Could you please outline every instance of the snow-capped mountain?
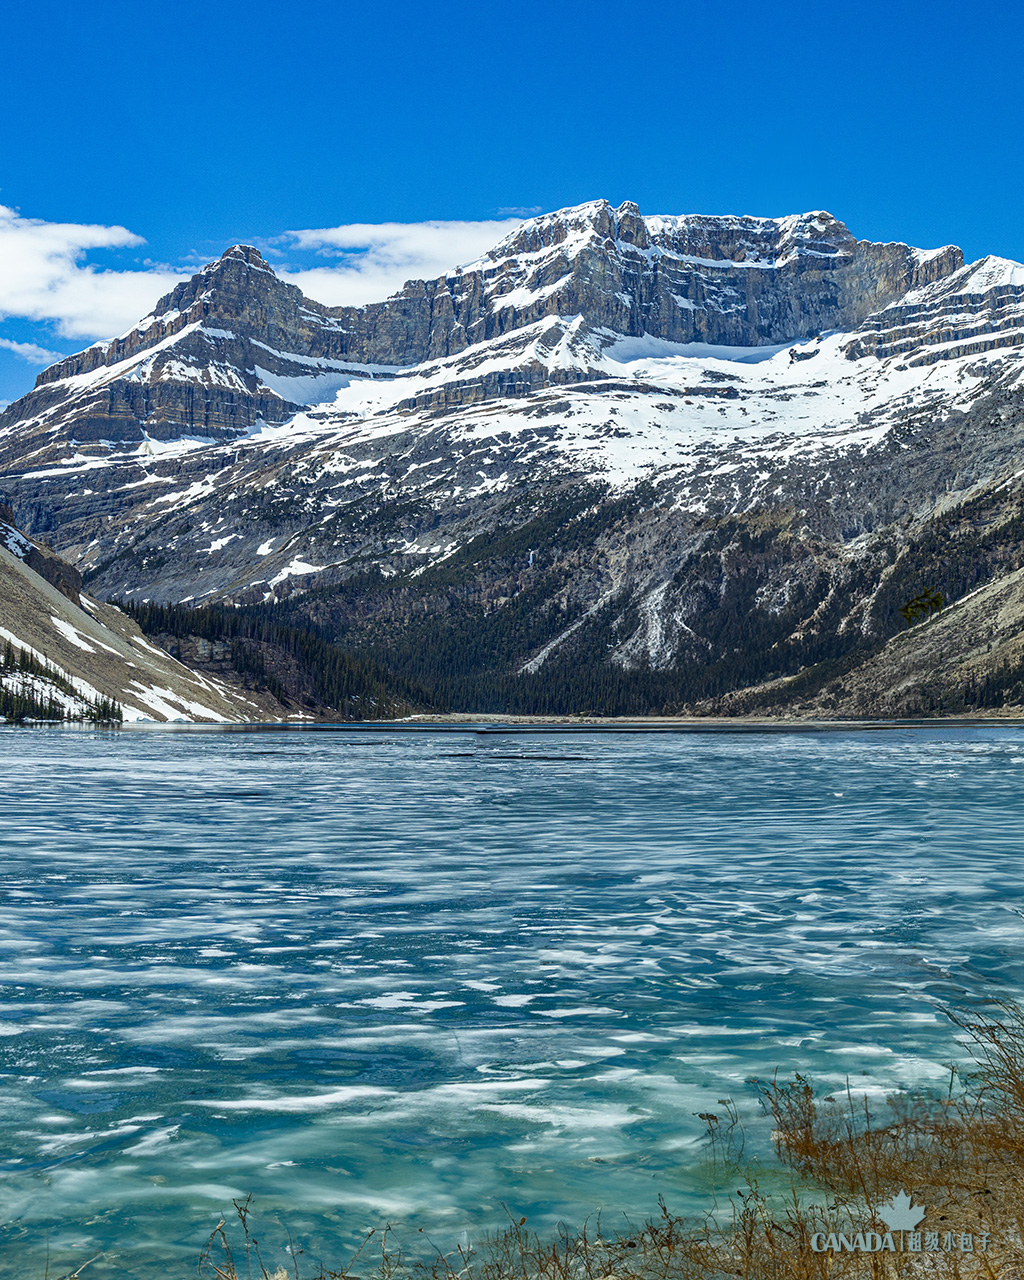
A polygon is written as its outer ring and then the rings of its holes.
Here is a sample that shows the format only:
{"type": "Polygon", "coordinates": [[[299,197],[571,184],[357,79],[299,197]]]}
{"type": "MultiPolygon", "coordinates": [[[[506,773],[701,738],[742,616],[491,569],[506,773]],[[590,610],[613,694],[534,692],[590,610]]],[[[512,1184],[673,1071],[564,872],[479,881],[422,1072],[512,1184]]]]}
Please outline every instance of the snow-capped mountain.
{"type": "Polygon", "coordinates": [[[985,492],[1016,493],[1024,361],[1024,267],[993,257],[966,266],[959,250],[861,242],[826,212],[781,218],[640,215],[635,205],[597,202],[527,221],[480,260],[362,308],[326,308],[279,279],[255,249],[237,245],[172,292],[129,332],[52,366],[0,419],[0,488],[23,522],[73,557],[101,593],[167,600],[283,601],[358,647],[392,650],[414,631],[431,645],[442,622],[470,642],[517,610],[529,619],[488,662],[494,676],[566,667],[639,671],[719,670],[716,689],[828,658],[893,631],[900,592],[915,585],[912,549],[930,521],[985,492]]]}

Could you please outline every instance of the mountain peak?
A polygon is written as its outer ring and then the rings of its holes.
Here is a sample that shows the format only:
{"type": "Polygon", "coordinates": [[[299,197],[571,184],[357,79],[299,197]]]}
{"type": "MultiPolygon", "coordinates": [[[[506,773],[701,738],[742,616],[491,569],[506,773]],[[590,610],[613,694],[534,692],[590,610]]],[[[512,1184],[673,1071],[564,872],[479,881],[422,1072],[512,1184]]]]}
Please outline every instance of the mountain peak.
{"type": "MultiPolygon", "coordinates": [[[[644,221],[637,205],[629,201],[623,202],[617,209],[605,198],[539,215],[526,221],[503,238],[482,260],[497,261],[509,256],[537,252],[564,244],[570,252],[592,239],[600,241],[624,238],[632,242],[644,221]],[[620,238],[620,229],[625,224],[626,236],[620,238]]],[[[646,239],[646,227],[640,233],[641,239],[646,239]]]]}
{"type": "Polygon", "coordinates": [[[274,274],[273,269],[254,246],[243,244],[235,244],[224,251],[218,262],[209,264],[206,271],[228,262],[241,262],[250,267],[274,274]]]}
{"type": "Polygon", "coordinates": [[[177,317],[187,314],[193,319],[222,315],[231,318],[242,318],[254,304],[258,311],[269,292],[298,295],[298,290],[279,279],[273,269],[256,248],[250,245],[236,244],[226,249],[220,258],[209,263],[188,280],[180,283],[157,303],[152,314],[158,319],[169,316],[176,322],[177,317]]]}
{"type": "Polygon", "coordinates": [[[826,211],[818,210],[778,217],[725,214],[643,215],[635,201],[623,201],[617,208],[604,198],[540,215],[516,227],[479,261],[481,265],[554,250],[567,259],[586,251],[654,251],[660,256],[677,256],[713,261],[775,265],[796,254],[811,256],[848,256],[858,242],[845,224],[826,211]]]}

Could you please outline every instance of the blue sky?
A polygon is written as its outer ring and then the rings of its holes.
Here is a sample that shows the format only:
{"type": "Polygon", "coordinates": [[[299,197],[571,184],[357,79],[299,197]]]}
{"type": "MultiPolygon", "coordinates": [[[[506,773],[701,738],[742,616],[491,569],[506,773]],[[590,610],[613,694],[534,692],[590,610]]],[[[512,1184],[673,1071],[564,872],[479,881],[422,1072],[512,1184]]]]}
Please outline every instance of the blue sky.
{"type": "Polygon", "coordinates": [[[52,1],[45,6],[9,6],[5,11],[0,103],[0,290],[0,400],[24,393],[49,353],[72,352],[138,318],[175,278],[238,241],[256,242],[294,273],[319,265],[322,301],[341,301],[347,284],[364,289],[471,257],[499,227],[421,228],[422,223],[488,224],[598,198],[636,200],[644,213],[786,213],[826,208],[864,239],[902,239],[923,247],[958,242],[970,260],[991,253],[1024,260],[1021,77],[1024,7],[1004,2],[731,3],[696,0],[646,5],[523,0],[516,3],[277,3],[180,0],[170,6],[52,1]],[[414,224],[376,234],[367,224],[414,224]],[[311,230],[350,228],[318,239],[311,230]]]}

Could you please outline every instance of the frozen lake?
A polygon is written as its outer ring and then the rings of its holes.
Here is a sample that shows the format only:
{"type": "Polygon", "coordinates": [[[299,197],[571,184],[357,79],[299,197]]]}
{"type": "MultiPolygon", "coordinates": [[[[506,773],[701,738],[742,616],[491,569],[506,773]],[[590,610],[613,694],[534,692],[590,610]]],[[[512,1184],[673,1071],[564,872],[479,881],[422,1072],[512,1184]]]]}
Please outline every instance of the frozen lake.
{"type": "Polygon", "coordinates": [[[656,1212],[659,1193],[675,1211],[710,1209],[698,1113],[732,1097],[760,1142],[753,1077],[800,1070],[824,1085],[882,1093],[898,1085],[941,1085],[958,1050],[940,1005],[1024,991],[1024,728],[995,726],[817,734],[590,735],[354,732],[146,733],[0,728],[2,873],[0,1055],[0,1264],[60,1273],[100,1253],[85,1274],[99,1280],[154,1280],[193,1274],[200,1249],[231,1200],[253,1193],[268,1263],[280,1264],[289,1229],[310,1260],[341,1266],[360,1231],[388,1221],[448,1244],[502,1223],[503,1202],[538,1228],[656,1212]]]}

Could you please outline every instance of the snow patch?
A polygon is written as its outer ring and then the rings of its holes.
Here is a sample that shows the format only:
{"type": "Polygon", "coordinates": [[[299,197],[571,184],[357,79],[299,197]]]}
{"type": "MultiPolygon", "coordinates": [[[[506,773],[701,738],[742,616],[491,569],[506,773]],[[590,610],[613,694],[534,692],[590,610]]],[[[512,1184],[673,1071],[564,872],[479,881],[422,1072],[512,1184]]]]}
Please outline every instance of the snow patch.
{"type": "Polygon", "coordinates": [[[242,535],[237,533],[233,533],[213,540],[208,548],[201,549],[207,554],[212,554],[222,549],[233,540],[242,538],[242,535]]]}
{"type": "Polygon", "coordinates": [[[605,357],[620,363],[626,363],[645,358],[672,357],[695,360],[711,360],[747,364],[753,364],[770,360],[781,352],[789,350],[793,343],[761,347],[727,346],[698,343],[676,343],[644,333],[643,337],[623,337],[616,334],[614,340],[604,351],[605,357]]]}
{"type": "Polygon", "coordinates": [[[96,653],[97,649],[72,625],[51,614],[51,621],[58,632],[74,646],[86,652],[96,653]]]}
{"type": "Polygon", "coordinates": [[[310,405],[321,404],[333,399],[339,391],[349,386],[352,380],[350,375],[342,373],[329,373],[293,376],[275,374],[257,365],[255,371],[263,386],[282,399],[295,404],[310,405]]]}
{"type": "Polygon", "coordinates": [[[0,520],[0,544],[14,555],[23,560],[32,548],[31,542],[12,526],[0,520]]]}
{"type": "Polygon", "coordinates": [[[292,576],[300,576],[320,572],[325,566],[313,565],[296,555],[288,565],[269,581],[269,585],[272,587],[292,576]]]}

